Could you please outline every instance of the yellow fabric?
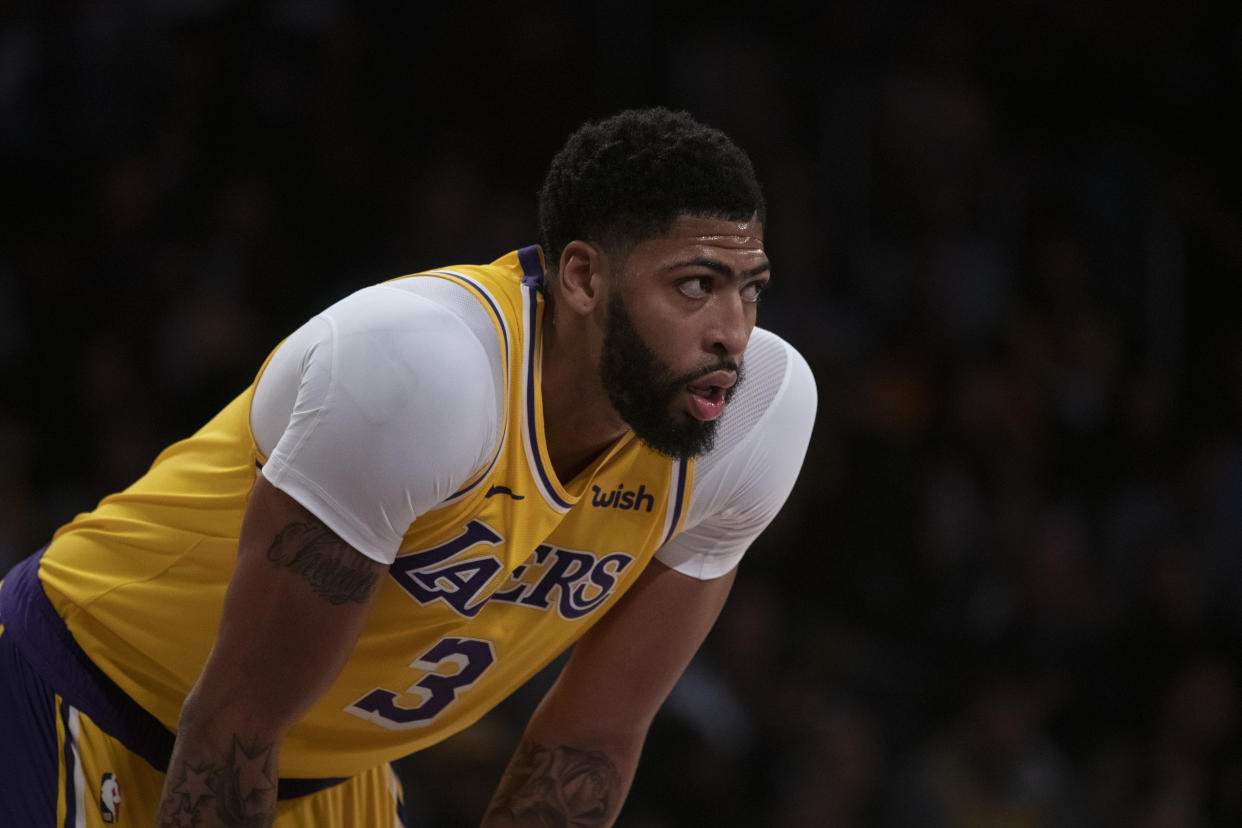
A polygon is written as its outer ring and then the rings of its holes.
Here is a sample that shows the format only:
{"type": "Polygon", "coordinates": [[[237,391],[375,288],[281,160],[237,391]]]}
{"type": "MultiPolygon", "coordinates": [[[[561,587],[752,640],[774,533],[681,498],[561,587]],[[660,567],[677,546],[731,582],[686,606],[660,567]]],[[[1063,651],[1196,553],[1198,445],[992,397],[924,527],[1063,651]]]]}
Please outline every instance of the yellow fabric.
{"type": "MultiPolygon", "coordinates": [[[[377,591],[372,614],[342,675],[288,734],[281,750],[281,775],[288,777],[351,776],[434,743],[474,722],[574,641],[632,584],[660,544],[677,530],[693,470],[651,451],[628,435],[567,484],[554,479],[543,439],[538,348],[543,302],[536,292],[521,285],[522,269],[516,252],[489,265],[460,267],[404,278],[444,278],[467,286],[494,318],[507,364],[507,406],[504,439],[495,462],[470,489],[418,519],[406,534],[397,560],[377,591]]],[[[242,516],[261,458],[248,422],[253,385],[193,436],[163,451],[145,477],[60,530],[42,559],[39,573],[49,597],[82,648],[123,690],[171,729],[214,639],[224,592],[234,567],[242,516]]]]}
{"type": "MultiPolygon", "coordinates": [[[[56,699],[59,767],[57,825],[63,825],[71,808],[75,819],[68,824],[90,828],[110,828],[154,825],[165,776],[97,727],[87,715],[68,707],[58,695],[56,699]]],[[[391,767],[384,763],[323,791],[278,803],[272,828],[399,828],[398,807],[402,800],[401,786],[391,767]]]]}

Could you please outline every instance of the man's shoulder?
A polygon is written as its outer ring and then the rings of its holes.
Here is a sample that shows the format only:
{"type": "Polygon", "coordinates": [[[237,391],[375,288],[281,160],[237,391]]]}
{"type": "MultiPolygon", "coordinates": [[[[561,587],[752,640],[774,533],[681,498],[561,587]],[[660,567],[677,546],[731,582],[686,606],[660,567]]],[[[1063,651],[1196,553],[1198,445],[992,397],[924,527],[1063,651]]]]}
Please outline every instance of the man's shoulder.
{"type": "Polygon", "coordinates": [[[329,322],[337,339],[358,338],[357,356],[366,362],[389,351],[411,358],[405,365],[412,367],[423,361],[446,357],[456,361],[469,354],[486,356],[475,367],[489,371],[503,363],[497,335],[497,320],[482,301],[464,285],[449,279],[411,277],[361,288],[318,314],[329,322]]]}
{"type": "Polygon", "coordinates": [[[303,407],[357,428],[416,428],[425,432],[442,417],[448,429],[455,423],[452,412],[466,409],[487,411],[491,421],[498,423],[503,402],[502,357],[490,320],[473,299],[456,296],[461,289],[441,280],[427,279],[429,290],[411,289],[388,282],[361,288],[323,310],[280,344],[259,376],[251,414],[260,443],[268,451],[290,423],[298,399],[303,407]]]}
{"type": "Polygon", "coordinates": [[[435,268],[384,282],[375,287],[385,286],[436,300],[451,308],[469,308],[468,313],[477,316],[480,308],[504,328],[522,312],[527,287],[539,290],[543,284],[542,258],[536,246],[513,251],[488,264],[460,264],[435,268]]]}
{"type": "Polygon", "coordinates": [[[462,322],[467,330],[476,328],[476,320],[486,321],[486,312],[482,303],[459,281],[420,274],[370,285],[357,290],[324,309],[319,315],[358,328],[381,327],[395,319],[416,327],[421,323],[436,324],[452,318],[462,322]]]}

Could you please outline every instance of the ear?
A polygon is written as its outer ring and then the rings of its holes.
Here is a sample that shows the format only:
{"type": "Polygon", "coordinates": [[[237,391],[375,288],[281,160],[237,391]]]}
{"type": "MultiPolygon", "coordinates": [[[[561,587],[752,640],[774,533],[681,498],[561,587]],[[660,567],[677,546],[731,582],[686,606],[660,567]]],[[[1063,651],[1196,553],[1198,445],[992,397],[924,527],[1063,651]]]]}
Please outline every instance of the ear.
{"type": "Polygon", "coordinates": [[[585,241],[575,240],[567,243],[561,254],[558,275],[561,302],[578,314],[589,315],[606,297],[606,274],[607,262],[600,248],[585,241]]]}

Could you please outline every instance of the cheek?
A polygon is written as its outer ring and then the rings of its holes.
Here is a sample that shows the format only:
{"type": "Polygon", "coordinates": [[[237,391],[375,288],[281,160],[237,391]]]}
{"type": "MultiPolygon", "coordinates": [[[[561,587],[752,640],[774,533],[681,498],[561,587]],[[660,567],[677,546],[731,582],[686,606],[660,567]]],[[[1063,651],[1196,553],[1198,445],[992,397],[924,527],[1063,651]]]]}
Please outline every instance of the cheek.
{"type": "Polygon", "coordinates": [[[662,335],[658,335],[649,345],[671,373],[676,377],[698,371],[703,366],[705,357],[698,340],[694,337],[691,329],[684,324],[670,326],[662,335]]]}
{"type": "Polygon", "coordinates": [[[647,303],[633,302],[630,308],[630,319],[635,331],[652,354],[662,363],[664,368],[675,376],[696,371],[702,366],[704,359],[701,343],[701,328],[694,316],[667,303],[654,301],[647,303]]]}
{"type": "Polygon", "coordinates": [[[658,353],[667,354],[670,350],[674,350],[685,341],[689,341],[689,329],[692,323],[685,316],[674,313],[664,306],[656,306],[647,313],[642,320],[634,319],[635,328],[649,346],[658,353]]]}

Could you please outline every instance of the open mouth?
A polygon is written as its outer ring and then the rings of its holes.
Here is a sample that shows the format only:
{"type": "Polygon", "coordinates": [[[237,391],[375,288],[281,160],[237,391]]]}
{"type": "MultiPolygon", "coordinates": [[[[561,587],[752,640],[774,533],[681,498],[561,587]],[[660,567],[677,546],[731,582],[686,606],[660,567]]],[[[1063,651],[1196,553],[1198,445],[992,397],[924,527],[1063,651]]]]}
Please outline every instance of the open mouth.
{"type": "Polygon", "coordinates": [[[705,421],[715,420],[723,414],[725,407],[726,389],[720,386],[711,385],[707,386],[697,386],[689,388],[690,408],[691,414],[697,419],[705,421]]]}
{"type": "Polygon", "coordinates": [[[737,382],[737,375],[734,371],[720,370],[707,374],[688,387],[691,414],[699,420],[708,421],[717,419],[725,410],[727,391],[737,382]]]}

